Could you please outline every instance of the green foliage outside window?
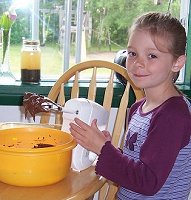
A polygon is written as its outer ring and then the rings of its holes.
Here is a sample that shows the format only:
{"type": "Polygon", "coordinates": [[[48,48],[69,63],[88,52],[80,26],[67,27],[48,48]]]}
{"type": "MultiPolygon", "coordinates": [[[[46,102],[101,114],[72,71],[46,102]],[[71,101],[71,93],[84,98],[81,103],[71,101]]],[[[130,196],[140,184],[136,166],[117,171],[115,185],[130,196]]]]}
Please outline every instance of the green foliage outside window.
{"type": "MultiPolygon", "coordinates": [[[[133,19],[140,14],[145,12],[152,11],[158,11],[167,12],[169,8],[169,1],[162,1],[162,4],[158,5],[155,5],[153,0],[114,0],[85,0],[85,10],[89,12],[92,17],[93,25],[92,34],[92,38],[91,43],[98,45],[108,45],[108,43],[119,45],[123,47],[126,45],[128,28],[131,24],[133,19]]],[[[13,25],[12,30],[12,34],[15,36],[11,38],[11,42],[14,44],[22,43],[22,37],[26,38],[31,32],[29,25],[31,23],[30,10],[28,9],[23,9],[21,10],[17,10],[18,17],[17,18],[17,22],[13,25]]],[[[47,33],[47,42],[52,42],[57,43],[59,36],[59,19],[57,13],[46,13],[46,17],[47,33]]],[[[40,10],[41,8],[53,10],[57,7],[61,5],[64,9],[64,0],[48,0],[44,1],[40,0],[40,10]]],[[[171,0],[170,12],[179,19],[180,7],[180,0],[171,0]]],[[[40,12],[40,40],[42,37],[42,12],[40,12]]],[[[11,1],[4,1],[4,8],[9,6],[11,1]]],[[[77,0],[73,1],[73,7],[75,8],[77,4],[77,0]]],[[[3,13],[1,5],[0,12],[3,13]]]]}
{"type": "Polygon", "coordinates": [[[86,9],[89,10],[92,15],[93,19],[93,41],[96,45],[98,40],[100,42],[97,44],[103,44],[105,40],[106,42],[110,36],[111,42],[124,46],[127,42],[127,37],[128,27],[130,27],[134,18],[141,14],[145,12],[152,11],[170,12],[179,19],[180,9],[180,0],[176,0],[172,1],[169,8],[169,1],[162,1],[162,4],[158,5],[155,5],[153,0],[117,0],[119,1],[113,0],[86,0],[86,9]]]}
{"type": "MultiPolygon", "coordinates": [[[[170,0],[171,4],[169,7],[169,1],[164,1],[159,5],[155,5],[153,0],[84,0],[85,4],[85,12],[92,18],[91,40],[86,41],[86,49],[87,55],[92,53],[96,54],[102,52],[114,52],[113,54],[119,50],[126,48],[128,36],[128,27],[130,27],[133,19],[144,12],[153,11],[170,12],[179,19],[180,11],[180,0],[170,0]]],[[[47,77],[53,75],[59,76],[63,71],[63,45],[64,40],[60,40],[61,27],[60,24],[62,17],[59,18],[59,9],[64,11],[65,5],[65,0],[40,0],[39,27],[39,37],[41,45],[42,55],[42,76],[47,77]],[[45,22],[45,28],[43,31],[43,19],[45,22]]],[[[17,18],[12,27],[11,34],[11,50],[10,54],[11,69],[19,78],[20,67],[20,51],[23,38],[30,39],[32,34],[31,26],[32,22],[31,13],[31,8],[27,8],[17,9],[17,18]]],[[[76,51],[75,34],[71,35],[72,42],[70,52],[70,66],[75,63],[75,55],[76,51]]],[[[12,0],[0,1],[0,15],[9,8],[12,0]]],[[[79,0],[70,0],[72,3],[72,7],[75,14],[76,12],[77,4],[79,0]]],[[[76,24],[72,20],[72,25],[76,24]]],[[[90,38],[87,36],[86,40],[90,38]]]]}

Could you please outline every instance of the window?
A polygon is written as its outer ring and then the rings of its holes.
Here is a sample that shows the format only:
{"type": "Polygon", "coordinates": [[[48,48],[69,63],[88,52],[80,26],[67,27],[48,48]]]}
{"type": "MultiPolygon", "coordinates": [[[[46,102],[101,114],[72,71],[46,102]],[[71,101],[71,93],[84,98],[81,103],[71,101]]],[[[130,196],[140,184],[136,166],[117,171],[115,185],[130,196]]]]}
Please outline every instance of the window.
{"type": "MultiPolygon", "coordinates": [[[[20,54],[23,38],[28,39],[39,39],[41,46],[41,80],[55,80],[69,67],[76,63],[84,60],[97,59],[103,59],[113,62],[116,52],[122,49],[126,49],[127,39],[127,28],[131,25],[132,21],[138,14],[151,10],[153,10],[165,12],[170,11],[174,16],[178,17],[187,29],[188,23],[189,0],[184,1],[176,0],[163,1],[149,0],[120,1],[112,0],[109,1],[99,0],[23,0],[23,1],[19,0],[21,5],[17,7],[17,18],[12,27],[11,34],[11,42],[10,55],[11,71],[18,80],[20,79],[20,54]]],[[[11,2],[16,2],[17,0],[0,0],[0,15],[9,8],[11,2]]],[[[183,69],[179,78],[179,82],[183,82],[185,69],[183,69]]],[[[103,72],[103,78],[105,78],[105,72],[103,72]]]]}
{"type": "MultiPolygon", "coordinates": [[[[189,14],[190,4],[190,0],[184,0],[186,1],[181,1],[180,12],[180,20],[183,25],[185,27],[187,34],[188,32],[188,20],[189,14]]],[[[184,67],[180,72],[179,79],[178,77],[177,83],[183,83],[184,81],[184,76],[186,71],[185,70],[185,65],[184,67]]]]}

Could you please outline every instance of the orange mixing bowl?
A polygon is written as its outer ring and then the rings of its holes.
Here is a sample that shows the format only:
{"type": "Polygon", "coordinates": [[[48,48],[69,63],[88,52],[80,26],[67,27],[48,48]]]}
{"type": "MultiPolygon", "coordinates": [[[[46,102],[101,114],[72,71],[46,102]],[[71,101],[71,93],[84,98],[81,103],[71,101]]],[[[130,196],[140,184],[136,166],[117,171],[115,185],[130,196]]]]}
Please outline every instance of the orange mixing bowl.
{"type": "Polygon", "coordinates": [[[1,162],[0,167],[0,181],[13,185],[20,186],[40,186],[49,185],[57,182],[63,179],[68,173],[71,167],[72,154],[72,150],[76,145],[76,143],[71,135],[62,131],[55,129],[50,128],[38,127],[30,126],[32,127],[15,128],[11,128],[0,130],[0,158],[1,162]]]}

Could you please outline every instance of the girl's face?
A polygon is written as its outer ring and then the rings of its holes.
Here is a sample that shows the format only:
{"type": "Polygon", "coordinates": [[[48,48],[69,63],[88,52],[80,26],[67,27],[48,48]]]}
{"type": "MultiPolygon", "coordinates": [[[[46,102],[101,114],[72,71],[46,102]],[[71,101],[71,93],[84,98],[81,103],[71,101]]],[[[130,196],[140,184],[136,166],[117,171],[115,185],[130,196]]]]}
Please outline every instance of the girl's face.
{"type": "Polygon", "coordinates": [[[130,36],[127,48],[127,56],[126,67],[130,77],[137,87],[146,89],[160,87],[164,87],[170,84],[172,85],[173,73],[173,67],[176,62],[172,55],[168,52],[166,46],[169,41],[161,38],[156,38],[158,42],[156,43],[160,45],[160,49],[164,49],[164,52],[160,51],[156,46],[152,39],[150,33],[146,31],[134,30],[130,36]]]}

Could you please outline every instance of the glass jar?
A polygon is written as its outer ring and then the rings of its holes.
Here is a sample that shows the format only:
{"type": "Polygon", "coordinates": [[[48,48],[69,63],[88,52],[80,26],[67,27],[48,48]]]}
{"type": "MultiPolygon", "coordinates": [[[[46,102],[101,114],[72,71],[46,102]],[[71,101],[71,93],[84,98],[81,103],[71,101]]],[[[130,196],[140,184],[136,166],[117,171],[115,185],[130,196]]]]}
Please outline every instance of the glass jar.
{"type": "Polygon", "coordinates": [[[37,40],[23,40],[23,46],[21,50],[21,81],[24,83],[33,83],[31,84],[39,83],[40,81],[41,60],[41,57],[40,42],[37,40]]]}

